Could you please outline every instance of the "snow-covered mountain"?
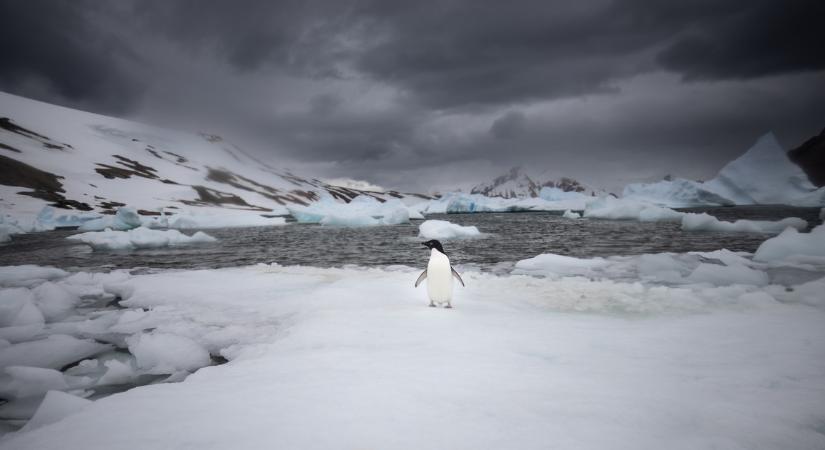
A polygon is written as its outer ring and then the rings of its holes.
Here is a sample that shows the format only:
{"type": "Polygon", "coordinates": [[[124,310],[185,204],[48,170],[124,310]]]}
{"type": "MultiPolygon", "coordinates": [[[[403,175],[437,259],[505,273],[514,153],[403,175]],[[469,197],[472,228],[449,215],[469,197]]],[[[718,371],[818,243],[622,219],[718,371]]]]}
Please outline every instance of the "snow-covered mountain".
{"type": "Polygon", "coordinates": [[[489,182],[478,184],[471,189],[471,194],[477,194],[492,197],[498,197],[507,199],[518,198],[534,198],[539,197],[541,189],[545,187],[557,188],[565,192],[575,192],[586,193],[592,191],[573,178],[562,177],[556,180],[545,179],[540,175],[529,176],[522,167],[513,167],[506,173],[493,179],[489,182]]]}
{"type": "Polygon", "coordinates": [[[678,178],[651,183],[638,183],[626,185],[622,197],[638,199],[674,207],[684,207],[710,205],[786,204],[801,206],[825,206],[825,188],[817,189],[802,169],[790,159],[788,154],[780,145],[772,133],[768,133],[760,138],[750,149],[741,156],[725,165],[713,179],[703,182],[678,178]]]}
{"type": "Polygon", "coordinates": [[[130,205],[146,214],[184,209],[245,210],[268,214],[287,214],[286,206],[306,205],[324,196],[347,202],[360,194],[383,200],[396,198],[419,202],[427,196],[392,191],[374,192],[333,185],[311,177],[300,176],[254,156],[218,135],[185,133],[57,106],[0,92],[0,208],[5,213],[35,214],[48,204],[61,208],[81,211],[114,212],[119,206],[130,205]]]}

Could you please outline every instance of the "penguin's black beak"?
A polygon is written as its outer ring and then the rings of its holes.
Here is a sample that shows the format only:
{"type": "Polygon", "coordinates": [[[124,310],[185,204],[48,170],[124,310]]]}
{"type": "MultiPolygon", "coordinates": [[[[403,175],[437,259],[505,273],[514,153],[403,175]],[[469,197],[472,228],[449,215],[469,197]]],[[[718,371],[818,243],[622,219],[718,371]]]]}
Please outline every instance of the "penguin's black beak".
{"type": "Polygon", "coordinates": [[[420,244],[426,248],[429,248],[426,242],[424,242],[420,244]]]}

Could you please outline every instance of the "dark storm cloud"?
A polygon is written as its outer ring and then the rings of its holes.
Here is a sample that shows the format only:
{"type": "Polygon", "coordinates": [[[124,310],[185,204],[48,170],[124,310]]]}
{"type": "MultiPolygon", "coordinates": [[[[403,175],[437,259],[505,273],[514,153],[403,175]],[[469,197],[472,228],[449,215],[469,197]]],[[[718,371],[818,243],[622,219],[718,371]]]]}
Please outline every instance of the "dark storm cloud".
{"type": "Polygon", "coordinates": [[[526,116],[522,113],[518,111],[510,111],[498,118],[493,122],[490,129],[490,133],[497,139],[511,139],[517,136],[524,131],[526,120],[526,116]]]}
{"type": "Polygon", "coordinates": [[[0,1],[0,56],[2,60],[0,74],[0,89],[33,96],[42,96],[42,91],[56,97],[43,99],[92,105],[97,111],[118,114],[130,111],[140,96],[143,84],[127,67],[126,63],[137,63],[139,59],[127,43],[121,41],[119,37],[112,33],[95,20],[107,20],[106,15],[111,12],[105,2],[32,0],[28,1],[0,1]]]}
{"type": "MultiPolygon", "coordinates": [[[[99,112],[132,115],[174,126],[168,117],[184,117],[198,128],[221,124],[258,137],[282,156],[309,162],[337,163],[346,176],[361,176],[391,187],[402,170],[419,183],[439,183],[416,172],[445,173],[436,169],[477,159],[498,165],[550,158],[555,166],[586,166],[585,159],[625,161],[628,166],[690,160],[707,173],[763,131],[776,130],[788,146],[822,128],[824,93],[810,85],[823,79],[825,30],[818,22],[825,14],[822,0],[695,0],[675,2],[644,1],[460,0],[443,1],[359,0],[120,1],[0,1],[0,43],[3,49],[0,89],[99,112]]],[[[461,178],[457,171],[446,181],[461,178]]]]}
{"type": "Polygon", "coordinates": [[[750,78],[773,74],[825,69],[825,27],[822,22],[825,17],[825,2],[818,0],[796,1],[755,1],[744,4],[742,8],[724,12],[694,25],[660,54],[658,60],[665,68],[684,74],[686,79],[705,79],[750,78]]]}

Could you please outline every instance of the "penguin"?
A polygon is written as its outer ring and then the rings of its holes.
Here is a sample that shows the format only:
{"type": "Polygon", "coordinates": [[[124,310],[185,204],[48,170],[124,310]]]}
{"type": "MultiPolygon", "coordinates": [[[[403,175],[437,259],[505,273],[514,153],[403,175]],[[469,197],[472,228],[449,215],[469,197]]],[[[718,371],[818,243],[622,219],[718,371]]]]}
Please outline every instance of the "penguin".
{"type": "Polygon", "coordinates": [[[451,304],[452,292],[452,280],[454,276],[460,282],[462,286],[465,286],[461,277],[452,267],[449,259],[445,253],[441,244],[438,240],[430,240],[421,244],[431,250],[430,258],[426,270],[424,270],[415,282],[415,288],[425,279],[427,279],[427,289],[430,302],[429,307],[436,307],[436,304],[444,305],[445,308],[452,308],[451,304]]]}

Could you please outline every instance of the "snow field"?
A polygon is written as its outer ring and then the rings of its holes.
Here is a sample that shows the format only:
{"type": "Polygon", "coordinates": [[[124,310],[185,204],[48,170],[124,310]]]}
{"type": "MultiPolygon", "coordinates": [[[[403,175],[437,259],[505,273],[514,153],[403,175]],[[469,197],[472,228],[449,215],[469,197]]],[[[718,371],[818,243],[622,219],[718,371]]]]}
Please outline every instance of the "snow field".
{"type": "MultiPolygon", "coordinates": [[[[825,345],[825,302],[815,293],[825,291],[825,266],[800,271],[798,282],[782,286],[779,273],[741,253],[720,252],[585,259],[546,255],[520,262],[511,276],[463,271],[467,288],[456,292],[454,311],[426,308],[426,294],[412,286],[419,270],[405,267],[328,269],[261,265],[234,269],[162,272],[153,274],[77,274],[50,281],[72,292],[116,292],[125,308],[45,326],[43,334],[58,330],[127,346],[138,357],[113,357],[101,348],[63,374],[65,384],[84,382],[90,391],[109,378],[127,380],[149,367],[166,373],[207,362],[188,357],[206,352],[229,358],[229,364],[201,369],[181,383],[147,385],[88,404],[80,401],[65,418],[47,426],[6,436],[0,446],[17,449],[82,448],[94,449],[198,446],[202,448],[501,448],[544,448],[548,442],[575,448],[817,448],[825,443],[817,427],[825,413],[825,362],[820,358],[825,345]],[[737,282],[713,274],[721,269],[737,273],[737,282]],[[181,427],[199,430],[182,434],[181,427]]],[[[9,352],[27,341],[0,348],[9,366],[47,367],[52,358],[32,361],[23,357],[44,351],[9,352]]],[[[41,386],[65,389],[52,372],[43,372],[41,386]]]]}

